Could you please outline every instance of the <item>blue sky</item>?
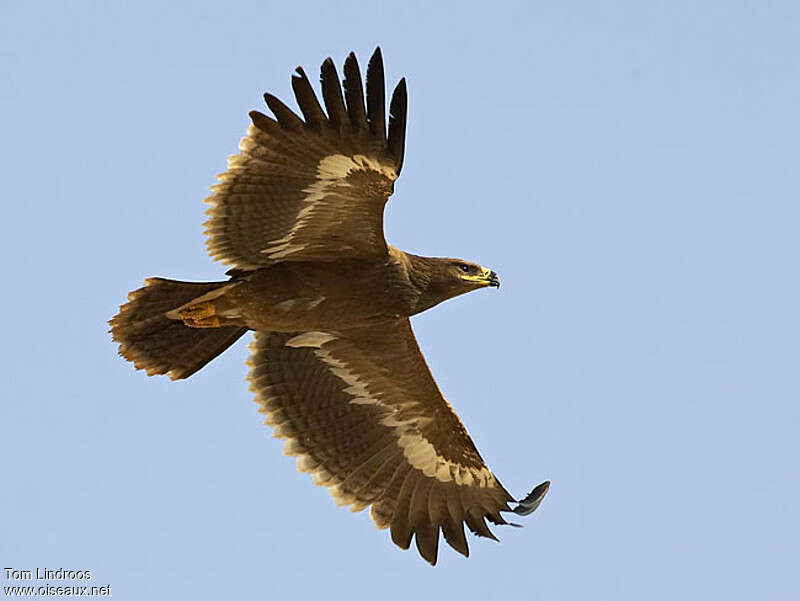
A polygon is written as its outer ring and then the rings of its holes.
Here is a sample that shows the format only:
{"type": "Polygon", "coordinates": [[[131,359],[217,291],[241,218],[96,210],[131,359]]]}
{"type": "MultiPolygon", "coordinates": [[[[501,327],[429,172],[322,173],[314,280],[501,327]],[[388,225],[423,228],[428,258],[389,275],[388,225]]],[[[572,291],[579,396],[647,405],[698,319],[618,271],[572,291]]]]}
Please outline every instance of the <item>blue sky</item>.
{"type": "Polygon", "coordinates": [[[597,599],[797,599],[799,448],[800,231],[800,10],[795,2],[677,2],[445,3],[0,3],[0,164],[5,212],[0,228],[4,280],[2,358],[0,540],[1,567],[87,569],[119,599],[324,598],[597,599]],[[365,62],[376,43],[382,46],[390,85],[406,75],[410,101],[406,163],[386,215],[389,241],[413,253],[466,257],[492,267],[503,277],[503,288],[463,296],[413,320],[431,368],[492,469],[513,494],[522,495],[543,479],[553,480],[549,496],[522,529],[499,529],[501,544],[472,538],[469,561],[443,547],[435,570],[373,527],[366,513],[351,515],[296,469],[264,424],[245,382],[244,340],[185,383],[146,377],[117,356],[105,325],[130,290],[152,275],[201,280],[220,278],[223,270],[205,255],[202,201],[268,90],[290,100],[290,72],[301,63],[311,75],[329,54],[340,64],[351,49],[365,62]]]}

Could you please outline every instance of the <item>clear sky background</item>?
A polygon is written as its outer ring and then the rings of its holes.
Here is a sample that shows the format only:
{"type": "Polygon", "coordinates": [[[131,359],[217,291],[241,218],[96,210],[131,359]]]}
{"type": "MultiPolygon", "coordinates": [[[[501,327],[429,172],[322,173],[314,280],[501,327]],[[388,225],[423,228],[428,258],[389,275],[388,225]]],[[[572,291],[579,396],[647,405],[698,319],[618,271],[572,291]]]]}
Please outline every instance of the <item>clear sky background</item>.
{"type": "Polygon", "coordinates": [[[539,599],[546,600],[799,599],[800,282],[800,9],[796,2],[564,2],[560,3],[306,2],[196,3],[0,2],[0,177],[3,189],[0,253],[3,271],[0,430],[0,567],[87,569],[119,599],[539,599]],[[410,252],[467,257],[497,270],[504,287],[471,293],[413,320],[430,366],[495,474],[517,496],[546,478],[553,482],[548,498],[522,529],[499,528],[500,544],[472,537],[468,561],[443,545],[436,569],[397,547],[362,514],[341,509],[287,458],[263,422],[245,382],[246,339],[186,382],[147,377],[117,356],[105,323],[146,276],[218,280],[224,271],[204,252],[202,200],[238,143],[266,89],[290,101],[290,73],[301,63],[311,76],[329,54],[339,66],[351,49],[365,62],[376,44],[382,45],[389,85],[407,76],[410,102],[406,163],[386,215],[389,241],[410,252]]]}

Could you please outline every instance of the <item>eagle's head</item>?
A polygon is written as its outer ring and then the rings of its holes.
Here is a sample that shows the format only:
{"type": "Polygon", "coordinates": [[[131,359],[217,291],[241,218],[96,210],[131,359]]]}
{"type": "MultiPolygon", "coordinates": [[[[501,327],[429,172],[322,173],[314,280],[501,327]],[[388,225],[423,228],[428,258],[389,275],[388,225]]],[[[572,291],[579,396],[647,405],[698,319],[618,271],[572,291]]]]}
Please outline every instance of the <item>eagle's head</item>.
{"type": "Polygon", "coordinates": [[[490,269],[471,262],[459,259],[444,259],[442,274],[445,279],[449,281],[458,294],[479,288],[488,287],[500,287],[500,280],[498,275],[490,269]]]}
{"type": "Polygon", "coordinates": [[[413,258],[411,263],[412,267],[411,279],[416,282],[421,294],[415,312],[423,311],[443,301],[480,288],[501,286],[499,276],[492,270],[475,263],[461,259],[447,258],[425,258],[408,255],[413,258]]]}

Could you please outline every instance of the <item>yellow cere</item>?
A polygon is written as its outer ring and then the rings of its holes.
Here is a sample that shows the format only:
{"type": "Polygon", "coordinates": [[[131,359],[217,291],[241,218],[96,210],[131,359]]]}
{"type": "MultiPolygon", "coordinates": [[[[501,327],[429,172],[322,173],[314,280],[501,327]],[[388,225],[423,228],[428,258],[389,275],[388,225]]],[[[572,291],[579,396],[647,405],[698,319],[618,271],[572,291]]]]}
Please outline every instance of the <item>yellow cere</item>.
{"type": "Polygon", "coordinates": [[[461,278],[468,281],[473,281],[478,283],[489,284],[489,279],[491,274],[491,270],[481,266],[481,275],[461,275],[461,278]]]}

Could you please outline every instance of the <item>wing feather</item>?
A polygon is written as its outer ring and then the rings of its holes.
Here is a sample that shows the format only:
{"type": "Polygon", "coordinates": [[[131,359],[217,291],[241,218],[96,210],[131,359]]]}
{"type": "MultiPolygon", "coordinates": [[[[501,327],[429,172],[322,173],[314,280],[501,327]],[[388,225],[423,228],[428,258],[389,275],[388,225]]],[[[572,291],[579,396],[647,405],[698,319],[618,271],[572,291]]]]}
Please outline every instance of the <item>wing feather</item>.
{"type": "Polygon", "coordinates": [[[438,525],[434,523],[430,515],[428,506],[431,490],[436,481],[432,478],[420,477],[411,498],[409,509],[409,523],[414,532],[415,542],[420,555],[430,563],[436,565],[438,551],[438,525]]]}
{"type": "Polygon", "coordinates": [[[445,538],[451,546],[461,553],[466,557],[470,555],[464,529],[464,522],[466,515],[458,488],[450,490],[447,496],[447,507],[450,520],[443,525],[443,531],[445,538]]]}
{"type": "Polygon", "coordinates": [[[432,484],[428,498],[428,506],[427,510],[432,524],[442,526],[449,519],[447,505],[446,484],[432,479],[432,484]]]}
{"type": "Polygon", "coordinates": [[[403,549],[409,549],[414,530],[413,525],[410,521],[410,510],[411,498],[416,487],[422,476],[418,470],[410,469],[407,473],[399,490],[396,500],[394,514],[390,529],[392,539],[395,544],[403,549]]]}
{"type": "Polygon", "coordinates": [[[388,135],[388,147],[390,152],[396,159],[395,168],[398,175],[400,174],[403,165],[407,116],[407,91],[405,78],[402,78],[394,90],[390,104],[390,113],[388,135]]]}
{"type": "Polygon", "coordinates": [[[372,505],[370,515],[378,528],[383,529],[391,526],[394,518],[398,503],[398,498],[406,476],[413,470],[411,466],[406,460],[401,460],[397,465],[391,475],[388,479],[386,485],[378,501],[372,505]]]}
{"type": "Polygon", "coordinates": [[[401,450],[396,448],[396,452],[378,468],[364,487],[363,486],[361,497],[363,501],[371,504],[370,515],[377,528],[382,529],[388,527],[392,514],[393,500],[389,498],[389,489],[394,477],[399,471],[408,469],[408,465],[401,450]],[[376,517],[377,512],[386,518],[384,519],[376,517]]]}
{"type": "Polygon", "coordinates": [[[379,46],[374,52],[368,64],[366,80],[367,102],[367,113],[370,130],[373,136],[380,140],[386,140],[385,103],[385,86],[382,56],[379,46]]]}
{"type": "Polygon", "coordinates": [[[305,73],[302,67],[296,67],[296,74],[291,79],[292,87],[304,118],[307,124],[312,126],[317,129],[321,128],[326,119],[325,115],[308,78],[305,73]]]}
{"type": "Polygon", "coordinates": [[[383,490],[379,476],[390,463],[398,464],[402,458],[402,454],[396,445],[394,436],[389,434],[381,442],[373,446],[358,466],[349,474],[345,478],[339,486],[339,491],[349,497],[354,510],[360,510],[379,497],[383,490]]]}
{"type": "Polygon", "coordinates": [[[301,130],[304,124],[301,118],[277,97],[267,91],[263,96],[268,108],[272,111],[276,118],[278,123],[284,128],[290,130],[301,130]]]}
{"type": "Polygon", "coordinates": [[[334,127],[339,128],[348,123],[349,119],[346,110],[342,93],[340,82],[333,60],[329,57],[323,63],[321,67],[321,82],[323,97],[328,115],[328,117],[334,127]]]}
{"type": "Polygon", "coordinates": [[[357,130],[367,130],[366,112],[364,102],[364,95],[360,70],[355,54],[351,51],[346,60],[344,66],[344,71],[345,75],[344,84],[345,95],[347,104],[347,109],[352,126],[357,130]]]}
{"type": "MultiPolygon", "coordinates": [[[[496,537],[491,531],[486,523],[484,517],[485,515],[479,506],[474,505],[466,511],[465,521],[469,529],[476,535],[492,539],[498,541],[496,537]]],[[[462,503],[464,499],[464,491],[460,491],[462,498],[462,503]]]]}

